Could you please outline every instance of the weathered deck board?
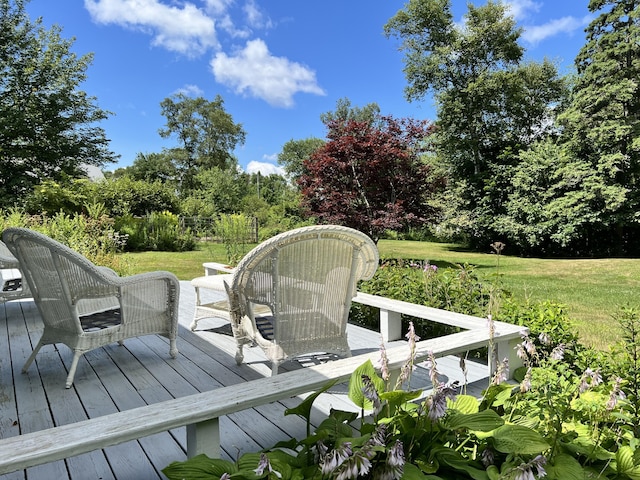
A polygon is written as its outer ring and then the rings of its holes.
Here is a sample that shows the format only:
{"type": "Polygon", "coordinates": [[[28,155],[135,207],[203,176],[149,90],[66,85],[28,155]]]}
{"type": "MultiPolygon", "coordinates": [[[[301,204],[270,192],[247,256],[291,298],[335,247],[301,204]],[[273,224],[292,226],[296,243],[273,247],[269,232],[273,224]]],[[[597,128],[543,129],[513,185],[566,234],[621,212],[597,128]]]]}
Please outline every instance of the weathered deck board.
{"type": "MultiPolygon", "coordinates": [[[[181,282],[179,357],[172,360],[168,353],[168,341],[159,335],[126,340],[124,346],[110,345],[88,353],[80,360],[73,388],[66,390],[63,383],[73,354],[64,346],[44,346],[26,374],[21,373],[22,366],[39,337],[41,327],[38,312],[32,301],[16,301],[0,304],[0,438],[71,423],[199,392],[206,392],[270,375],[271,368],[259,348],[245,348],[245,363],[239,366],[234,361],[235,341],[226,332],[228,324],[222,319],[201,320],[196,333],[188,329],[193,315],[194,291],[188,282],[181,282]]],[[[186,458],[186,428],[174,430],[57,462],[2,476],[1,480],[66,478],[81,479],[150,479],[163,478],[160,470],[172,461],[186,458]]],[[[305,422],[296,416],[284,416],[284,409],[299,404],[300,398],[291,398],[220,418],[222,447],[225,458],[234,458],[241,452],[258,450],[293,436],[300,438],[305,434],[305,422]]],[[[346,396],[346,384],[334,386],[316,401],[311,423],[317,425],[330,408],[353,409],[346,396]]],[[[349,335],[354,354],[378,350],[381,341],[378,333],[350,326],[349,335]]],[[[455,357],[438,359],[438,368],[444,380],[463,379],[455,357]]],[[[487,367],[468,362],[470,380],[482,380],[470,393],[478,393],[486,384],[487,367]]],[[[326,360],[326,356],[310,356],[298,362],[288,362],[280,368],[293,369],[326,360]]],[[[428,388],[428,372],[423,367],[415,372],[412,383],[417,387],[428,388]]]]}

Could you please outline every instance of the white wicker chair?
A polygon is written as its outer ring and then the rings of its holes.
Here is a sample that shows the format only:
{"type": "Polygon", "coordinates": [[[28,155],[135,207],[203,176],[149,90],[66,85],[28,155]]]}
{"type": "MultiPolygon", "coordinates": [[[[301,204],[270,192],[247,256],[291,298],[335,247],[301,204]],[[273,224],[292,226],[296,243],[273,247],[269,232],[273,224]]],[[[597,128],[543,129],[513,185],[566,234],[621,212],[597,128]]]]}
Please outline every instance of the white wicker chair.
{"type": "Polygon", "coordinates": [[[81,255],[64,245],[40,233],[25,228],[8,228],[3,233],[3,240],[19,262],[23,275],[29,286],[44,323],[44,331],[37,345],[23,367],[23,372],[27,371],[42,345],[63,343],[75,352],[66,382],[66,388],[71,387],[80,356],[86,352],[114,342],[122,343],[123,339],[150,334],[162,334],[170,339],[170,356],[175,358],[177,354],[176,342],[178,320],[179,280],[170,272],[151,272],[121,278],[111,269],[97,266],[81,255]]]}
{"type": "Polygon", "coordinates": [[[32,297],[27,282],[23,281],[19,263],[15,257],[4,243],[0,241],[0,270],[2,270],[2,282],[0,282],[0,302],[4,302],[22,298],[28,298],[32,297]]]}
{"type": "Polygon", "coordinates": [[[277,374],[279,365],[284,361],[303,354],[322,352],[350,356],[346,330],[352,298],[356,295],[357,281],[371,278],[377,269],[379,257],[377,247],[369,237],[354,229],[332,225],[304,227],[280,234],[260,244],[247,254],[236,267],[230,285],[225,283],[229,299],[233,333],[237,343],[236,361],[239,365],[244,359],[243,346],[254,342],[261,347],[272,364],[272,375],[277,374]],[[269,307],[272,315],[266,318],[255,316],[254,305],[269,307]]]}

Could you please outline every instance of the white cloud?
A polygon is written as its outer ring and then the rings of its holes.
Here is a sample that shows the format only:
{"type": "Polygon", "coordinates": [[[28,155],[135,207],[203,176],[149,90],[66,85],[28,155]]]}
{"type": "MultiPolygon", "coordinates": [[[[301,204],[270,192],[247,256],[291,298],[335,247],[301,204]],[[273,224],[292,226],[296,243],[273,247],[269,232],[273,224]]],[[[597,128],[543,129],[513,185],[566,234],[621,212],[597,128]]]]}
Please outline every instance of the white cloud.
{"type": "Polygon", "coordinates": [[[511,0],[503,2],[509,8],[509,14],[513,16],[517,20],[521,20],[527,16],[529,12],[535,12],[539,11],[543,4],[530,0],[511,0]]]}
{"type": "Polygon", "coordinates": [[[181,7],[165,5],[158,0],[85,0],[85,7],[89,12],[93,20],[98,23],[119,25],[124,27],[140,29],[153,35],[153,44],[174,51],[190,56],[196,56],[211,48],[218,48],[219,44],[217,39],[214,20],[208,16],[200,9],[191,3],[184,3],[181,7]]]}
{"type": "Polygon", "coordinates": [[[317,85],[315,72],[300,64],[283,57],[272,56],[265,43],[259,39],[247,41],[244,49],[231,56],[221,52],[212,59],[211,65],[216,81],[233,89],[236,93],[245,94],[262,99],[273,106],[290,107],[294,105],[293,95],[299,92],[309,93],[319,95],[325,95],[323,89],[317,85]]]}
{"type": "Polygon", "coordinates": [[[249,25],[255,28],[265,29],[273,27],[273,24],[270,18],[264,14],[264,13],[255,2],[254,0],[248,0],[243,9],[247,19],[249,25]]]}
{"type": "Polygon", "coordinates": [[[571,16],[568,16],[552,20],[544,24],[535,26],[526,26],[522,35],[522,39],[532,44],[535,44],[550,37],[562,34],[572,34],[578,29],[589,23],[591,17],[585,17],[581,19],[571,16]]]}
{"type": "Polygon", "coordinates": [[[204,91],[199,87],[195,85],[188,84],[178,89],[177,89],[175,93],[181,93],[187,96],[194,97],[200,97],[204,95],[204,91]]]}
{"type": "Polygon", "coordinates": [[[232,4],[233,4],[234,0],[205,0],[206,7],[207,11],[215,15],[221,15],[225,13],[232,4]]]}
{"type": "Polygon", "coordinates": [[[260,173],[265,176],[273,174],[285,175],[284,169],[278,166],[271,163],[266,162],[250,161],[245,169],[247,173],[260,173]]]}

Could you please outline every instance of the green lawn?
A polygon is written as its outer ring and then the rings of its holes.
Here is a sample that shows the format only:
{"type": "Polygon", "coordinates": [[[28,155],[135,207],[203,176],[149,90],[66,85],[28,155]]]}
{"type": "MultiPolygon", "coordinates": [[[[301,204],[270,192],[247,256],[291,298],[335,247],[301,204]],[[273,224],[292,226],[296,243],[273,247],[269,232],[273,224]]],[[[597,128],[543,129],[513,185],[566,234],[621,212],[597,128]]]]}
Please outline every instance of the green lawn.
{"type": "MultiPolygon", "coordinates": [[[[475,253],[462,250],[457,245],[425,242],[381,240],[378,246],[382,258],[409,258],[429,261],[441,267],[465,263],[472,264],[480,275],[495,279],[497,271],[504,288],[510,291],[518,298],[535,300],[554,300],[566,305],[570,316],[574,319],[580,336],[585,343],[604,349],[619,337],[617,324],[611,317],[621,305],[640,306],[640,259],[545,259],[512,257],[504,254],[499,257],[490,253],[475,253]]],[[[203,274],[202,263],[208,261],[227,262],[223,245],[202,244],[197,251],[177,253],[155,252],[127,254],[131,261],[132,273],[161,269],[173,272],[181,279],[186,280],[203,274]]]]}

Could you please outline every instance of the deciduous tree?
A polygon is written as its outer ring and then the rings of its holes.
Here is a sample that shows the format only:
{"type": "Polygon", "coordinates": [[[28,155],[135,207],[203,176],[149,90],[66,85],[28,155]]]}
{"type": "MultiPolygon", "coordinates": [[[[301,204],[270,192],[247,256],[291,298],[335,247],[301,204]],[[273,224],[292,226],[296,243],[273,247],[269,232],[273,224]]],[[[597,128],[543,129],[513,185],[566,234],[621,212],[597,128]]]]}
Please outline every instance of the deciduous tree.
{"type": "Polygon", "coordinates": [[[235,166],[237,162],[233,154],[233,150],[244,143],[246,134],[241,124],[235,123],[232,117],[224,108],[224,101],[218,94],[212,102],[201,97],[191,98],[181,92],[165,99],[161,103],[161,114],[167,118],[166,126],[158,131],[164,139],[176,135],[180,144],[179,151],[172,149],[173,159],[181,175],[181,189],[184,193],[195,187],[194,178],[198,170],[217,168],[224,170],[235,166]]]}
{"type": "Polygon", "coordinates": [[[408,119],[397,120],[392,117],[380,117],[373,122],[351,120],[345,121],[333,121],[328,124],[328,142],[304,161],[305,172],[299,180],[303,199],[302,204],[308,215],[316,217],[321,223],[333,223],[349,226],[369,234],[376,242],[385,230],[399,230],[412,226],[421,226],[428,220],[429,212],[425,204],[425,196],[431,187],[427,179],[427,168],[421,160],[426,137],[431,134],[432,128],[427,122],[408,119]]]}
{"type": "Polygon", "coordinates": [[[477,7],[469,3],[462,28],[453,19],[450,0],[410,0],[385,26],[385,32],[400,39],[405,56],[406,98],[411,101],[423,99],[428,93],[433,93],[437,107],[435,146],[444,169],[451,173],[451,186],[460,195],[458,212],[463,217],[476,219],[468,232],[471,236],[489,234],[493,217],[501,212],[503,203],[508,192],[511,167],[518,162],[517,152],[548,134],[553,125],[554,107],[564,97],[564,81],[558,77],[555,66],[549,61],[522,63],[524,49],[519,44],[520,31],[503,3],[491,2],[477,7]]]}
{"type": "Polygon", "coordinates": [[[80,167],[84,164],[100,166],[115,160],[116,156],[109,149],[105,131],[96,124],[110,115],[96,105],[96,99],[78,88],[86,80],[86,71],[92,60],[92,54],[78,56],[71,51],[73,41],[61,38],[61,27],[55,26],[46,31],[40,18],[32,22],[25,11],[23,0],[0,0],[0,189],[3,193],[0,199],[0,206],[9,206],[30,193],[35,185],[46,179],[56,180],[87,175],[80,167]]]}
{"type": "Polygon", "coordinates": [[[325,140],[315,137],[310,137],[306,139],[298,140],[291,139],[284,144],[282,150],[278,155],[278,164],[282,165],[287,175],[295,185],[304,172],[303,165],[304,161],[314,152],[324,144],[325,140]]]}

